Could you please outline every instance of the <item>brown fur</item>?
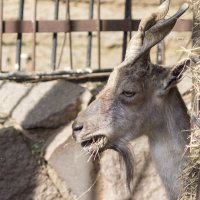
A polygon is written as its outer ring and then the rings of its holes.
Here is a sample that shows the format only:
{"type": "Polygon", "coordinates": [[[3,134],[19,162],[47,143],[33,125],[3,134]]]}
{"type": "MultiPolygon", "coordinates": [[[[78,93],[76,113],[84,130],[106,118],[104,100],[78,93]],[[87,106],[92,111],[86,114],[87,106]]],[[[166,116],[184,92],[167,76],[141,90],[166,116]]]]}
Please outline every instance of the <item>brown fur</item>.
{"type": "MultiPolygon", "coordinates": [[[[164,184],[169,196],[170,200],[176,200],[181,192],[181,185],[178,179],[187,159],[184,155],[185,148],[188,143],[187,139],[189,135],[190,121],[186,107],[176,87],[176,83],[180,80],[186,65],[192,64],[189,58],[180,63],[173,68],[167,69],[161,66],[155,65],[150,62],[149,53],[152,40],[148,41],[145,35],[155,30],[155,27],[160,27],[160,33],[155,32],[153,41],[158,42],[168,34],[173,27],[178,16],[185,11],[187,6],[184,5],[171,19],[158,26],[156,21],[152,23],[152,19],[150,16],[151,24],[150,28],[148,22],[141,22],[142,25],[147,24],[148,28],[139,29],[139,34],[135,38],[138,40],[139,35],[142,42],[138,42],[136,49],[142,52],[134,52],[134,37],[129,47],[126,59],[123,63],[116,67],[111,74],[105,87],[87,109],[79,114],[73,125],[73,135],[76,140],[82,143],[89,152],[102,151],[109,148],[116,150],[121,154],[125,161],[127,173],[127,180],[129,188],[133,174],[133,160],[130,152],[128,148],[128,142],[142,135],[147,135],[149,139],[150,149],[158,172],[164,184]],[[104,138],[101,142],[101,146],[95,142],[95,138],[99,141],[104,138]],[[141,30],[146,30],[142,35],[141,30]],[[131,51],[133,53],[131,58],[131,51]]],[[[161,17],[153,17],[158,21],[161,17]]]]}

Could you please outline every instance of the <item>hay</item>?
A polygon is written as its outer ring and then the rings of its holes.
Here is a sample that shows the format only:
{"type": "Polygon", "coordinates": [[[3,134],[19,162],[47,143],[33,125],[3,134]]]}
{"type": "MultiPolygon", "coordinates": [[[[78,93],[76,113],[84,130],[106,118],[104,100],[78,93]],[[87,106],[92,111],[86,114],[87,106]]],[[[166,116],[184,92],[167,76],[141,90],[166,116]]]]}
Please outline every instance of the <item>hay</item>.
{"type": "MultiPolygon", "coordinates": [[[[182,175],[181,179],[182,178],[183,187],[182,197],[181,195],[180,200],[195,200],[200,199],[200,197],[198,193],[199,189],[198,185],[200,185],[200,112],[199,108],[200,100],[200,64],[198,61],[197,65],[194,66],[190,69],[192,73],[193,83],[193,105],[191,111],[190,110],[191,115],[192,131],[191,129],[190,145],[188,146],[189,154],[189,162],[187,166],[183,171],[182,175]]],[[[200,54],[200,48],[196,49],[192,49],[189,54],[196,52],[199,56],[200,54]]]]}

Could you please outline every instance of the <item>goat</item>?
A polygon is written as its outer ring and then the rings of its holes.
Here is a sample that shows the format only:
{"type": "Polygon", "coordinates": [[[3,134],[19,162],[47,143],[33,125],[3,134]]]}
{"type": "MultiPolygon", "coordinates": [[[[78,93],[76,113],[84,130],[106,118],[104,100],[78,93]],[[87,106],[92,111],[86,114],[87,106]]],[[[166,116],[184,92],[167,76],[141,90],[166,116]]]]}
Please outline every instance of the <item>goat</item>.
{"type": "Polygon", "coordinates": [[[131,39],[127,49],[125,59],[120,65],[115,67],[109,77],[107,84],[94,101],[89,105],[87,109],[79,114],[72,126],[74,139],[78,142],[88,151],[93,154],[109,149],[113,149],[119,152],[123,158],[125,163],[127,176],[127,182],[129,190],[133,175],[133,159],[128,146],[128,142],[142,135],[147,135],[149,140],[150,150],[158,172],[165,187],[170,200],[177,200],[181,192],[181,183],[179,177],[187,162],[187,157],[184,153],[185,148],[188,143],[188,139],[190,132],[190,118],[188,114],[187,109],[177,88],[176,85],[181,79],[183,72],[190,66],[194,64],[192,60],[188,58],[171,68],[166,68],[151,63],[150,58],[150,49],[162,40],[173,28],[177,20],[188,8],[188,4],[183,4],[179,10],[170,18],[164,19],[169,9],[170,0],[165,0],[157,9],[157,10],[141,20],[138,30],[131,39]]]}

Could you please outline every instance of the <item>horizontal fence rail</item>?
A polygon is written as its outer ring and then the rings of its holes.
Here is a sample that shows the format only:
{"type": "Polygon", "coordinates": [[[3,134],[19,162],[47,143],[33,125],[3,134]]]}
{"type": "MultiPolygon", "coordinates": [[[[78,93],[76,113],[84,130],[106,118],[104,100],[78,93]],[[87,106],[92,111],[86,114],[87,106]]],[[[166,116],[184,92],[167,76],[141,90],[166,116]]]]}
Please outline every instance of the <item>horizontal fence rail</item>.
{"type": "MultiPolygon", "coordinates": [[[[59,20],[59,12],[61,5],[61,1],[55,0],[53,5],[54,9],[54,13],[52,15],[53,20],[41,20],[37,19],[38,0],[33,0],[31,5],[33,9],[33,13],[30,13],[32,20],[24,20],[24,11],[25,0],[19,0],[18,18],[15,20],[5,20],[3,14],[3,9],[6,2],[5,0],[0,0],[0,80],[31,81],[39,81],[56,79],[61,78],[76,82],[80,81],[97,80],[105,80],[113,69],[102,69],[101,64],[102,52],[101,43],[102,40],[101,35],[102,32],[122,32],[122,61],[124,58],[128,40],[130,39],[133,31],[137,31],[140,20],[132,19],[132,8],[134,8],[133,4],[134,0],[124,0],[124,19],[101,19],[101,0],[90,0],[88,4],[88,19],[80,20],[71,19],[70,0],[64,0],[62,6],[65,6],[65,20],[59,20]],[[37,34],[48,33],[52,34],[51,57],[51,68],[47,71],[37,72],[36,48],[37,34]],[[76,32],[83,32],[87,33],[86,62],[85,69],[75,69],[73,61],[73,47],[72,33],[76,32]],[[16,43],[16,59],[14,69],[10,71],[2,71],[3,37],[4,34],[17,34],[16,43]],[[31,72],[23,72],[21,69],[21,54],[23,35],[26,34],[32,34],[32,63],[31,72]],[[97,69],[92,69],[91,65],[93,33],[96,33],[97,43],[97,69]],[[62,70],[59,68],[66,43],[68,44],[69,50],[69,63],[70,69],[66,70],[62,70]],[[58,56],[57,51],[59,33],[64,33],[64,39],[61,48],[60,56],[58,56]],[[94,12],[96,12],[96,19],[94,19],[94,12]]],[[[193,23],[192,20],[182,19],[177,21],[173,31],[180,32],[191,32],[193,23]]],[[[160,44],[157,49],[157,63],[162,64],[164,59],[164,43],[160,44]]]]}
{"type": "MultiPolygon", "coordinates": [[[[40,21],[36,21],[36,26],[35,31],[38,33],[50,33],[54,32],[58,33],[63,32],[87,32],[98,31],[98,20],[72,20],[68,21],[64,20],[42,20],[40,21]]],[[[137,31],[137,30],[140,20],[129,20],[123,19],[125,20],[100,20],[100,31],[137,31]]],[[[34,23],[31,21],[21,21],[18,20],[14,21],[3,21],[3,33],[33,33],[34,29],[34,23]]],[[[187,20],[181,19],[183,20],[178,20],[177,23],[174,28],[173,31],[179,31],[177,32],[186,31],[192,31],[192,20],[187,20]]]]}

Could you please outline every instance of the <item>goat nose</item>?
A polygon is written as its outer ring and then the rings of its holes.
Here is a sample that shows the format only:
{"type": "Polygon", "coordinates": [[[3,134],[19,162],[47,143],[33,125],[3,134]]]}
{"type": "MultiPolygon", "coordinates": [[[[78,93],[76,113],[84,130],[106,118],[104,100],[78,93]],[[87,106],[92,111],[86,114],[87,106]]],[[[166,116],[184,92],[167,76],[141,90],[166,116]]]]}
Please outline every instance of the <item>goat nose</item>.
{"type": "Polygon", "coordinates": [[[73,134],[72,134],[74,139],[75,137],[76,139],[76,134],[82,130],[83,128],[83,123],[80,123],[79,121],[79,123],[75,121],[72,125],[73,134]]]}

